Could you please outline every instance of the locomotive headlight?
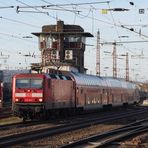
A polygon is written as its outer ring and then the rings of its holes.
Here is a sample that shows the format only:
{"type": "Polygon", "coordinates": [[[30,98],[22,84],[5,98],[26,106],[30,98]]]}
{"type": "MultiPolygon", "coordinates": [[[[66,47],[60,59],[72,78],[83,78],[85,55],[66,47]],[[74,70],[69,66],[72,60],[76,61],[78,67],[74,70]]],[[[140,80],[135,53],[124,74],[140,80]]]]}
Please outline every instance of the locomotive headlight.
{"type": "Polygon", "coordinates": [[[17,98],[14,100],[17,102],[20,100],[17,98]]]}
{"type": "Polygon", "coordinates": [[[1,98],[0,100],[0,104],[2,102],[1,98]]]}
{"type": "Polygon", "coordinates": [[[41,98],[39,98],[39,102],[43,102],[43,99],[41,98]]]}

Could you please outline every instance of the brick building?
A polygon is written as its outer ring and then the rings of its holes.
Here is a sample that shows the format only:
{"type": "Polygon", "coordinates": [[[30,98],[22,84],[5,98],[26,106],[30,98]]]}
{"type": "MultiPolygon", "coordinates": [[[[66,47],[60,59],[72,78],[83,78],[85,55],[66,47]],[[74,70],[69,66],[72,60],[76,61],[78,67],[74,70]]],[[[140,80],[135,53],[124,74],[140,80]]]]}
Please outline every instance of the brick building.
{"type": "Polygon", "coordinates": [[[87,70],[85,69],[84,64],[84,59],[85,43],[86,37],[93,37],[93,35],[87,32],[84,32],[84,30],[81,26],[77,25],[68,25],[63,23],[65,22],[61,21],[57,21],[57,25],[48,25],[42,26],[42,32],[35,33],[31,33],[35,35],[39,38],[39,48],[41,52],[41,55],[42,61],[40,64],[36,65],[32,65],[32,69],[38,66],[42,68],[43,71],[47,71],[49,69],[68,70],[69,71],[77,71],[83,73],[87,70]]]}

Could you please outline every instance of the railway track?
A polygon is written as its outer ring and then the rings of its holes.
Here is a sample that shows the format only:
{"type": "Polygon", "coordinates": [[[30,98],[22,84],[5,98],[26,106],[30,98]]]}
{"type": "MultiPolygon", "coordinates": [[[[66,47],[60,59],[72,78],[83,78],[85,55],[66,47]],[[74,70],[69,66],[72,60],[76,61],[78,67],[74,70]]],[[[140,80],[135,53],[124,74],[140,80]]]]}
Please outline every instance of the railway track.
{"type": "Polygon", "coordinates": [[[12,112],[10,108],[5,108],[7,109],[1,109],[0,112],[0,119],[7,118],[12,116],[12,112]]]}
{"type": "Polygon", "coordinates": [[[36,140],[40,138],[56,135],[62,133],[68,132],[70,131],[79,129],[87,127],[98,124],[115,120],[126,118],[130,116],[136,115],[138,114],[142,114],[148,111],[146,108],[145,109],[131,112],[132,113],[126,113],[114,116],[115,117],[109,116],[111,117],[106,117],[103,119],[97,119],[99,118],[93,119],[88,119],[80,122],[80,121],[76,123],[71,124],[67,124],[57,127],[50,128],[46,128],[38,130],[36,130],[29,132],[7,136],[0,138],[0,146],[8,146],[17,144],[28,141],[32,140],[36,140]]]}
{"type": "MultiPolygon", "coordinates": [[[[47,121],[30,121],[24,122],[18,121],[20,122],[15,123],[0,125],[0,132],[6,131],[7,130],[16,129],[29,127],[37,125],[45,124],[49,124],[49,123],[54,125],[54,124],[58,125],[65,124],[70,124],[72,121],[72,123],[81,121],[82,119],[84,122],[84,118],[86,118],[86,123],[89,117],[94,119],[99,117],[101,121],[103,118],[104,120],[104,115],[106,119],[107,118],[112,116],[116,116],[118,113],[113,110],[112,111],[102,112],[98,114],[98,112],[96,113],[95,111],[92,115],[92,112],[91,114],[87,114],[71,117],[64,119],[54,119],[47,121]],[[109,115],[107,114],[110,113],[109,115]]],[[[129,113],[133,111],[133,109],[135,110],[135,107],[133,108],[134,107],[126,109],[124,108],[120,108],[119,107],[118,112],[119,110],[120,109],[120,112],[121,112],[125,113],[123,112],[129,113]]],[[[142,109],[140,107],[136,107],[137,111],[138,110],[142,109]]]]}
{"type": "Polygon", "coordinates": [[[0,114],[0,119],[7,118],[12,116],[12,113],[10,112],[4,112],[0,114]]]}
{"type": "Polygon", "coordinates": [[[7,117],[11,117],[12,116],[12,112],[10,103],[8,103],[4,105],[3,108],[0,108],[0,119],[7,118],[7,117]]]}
{"type": "MultiPolygon", "coordinates": [[[[21,122],[20,120],[20,122],[8,124],[0,125],[0,131],[7,130],[15,128],[19,128],[35,125],[47,123],[55,123],[59,124],[63,123],[63,124],[72,122],[76,121],[77,122],[81,120],[84,120],[84,118],[88,118],[90,116],[92,118],[96,118],[100,117],[101,119],[105,116],[109,117],[108,116],[108,114],[112,114],[112,116],[115,115],[116,117],[117,113],[118,115],[117,110],[121,112],[132,112],[136,108],[137,110],[141,110],[141,109],[140,105],[139,107],[132,107],[127,109],[125,108],[116,108],[116,110],[106,111],[107,112],[102,112],[98,114],[98,112],[95,112],[86,114],[82,114],[77,116],[69,117],[65,119],[65,117],[63,120],[63,118],[56,120],[58,119],[51,119],[48,121],[33,121],[21,122]]],[[[142,108],[144,108],[143,106],[142,108]]],[[[110,115],[109,116],[110,118],[110,115]]]]}
{"type": "Polygon", "coordinates": [[[94,136],[88,137],[84,139],[79,140],[69,144],[67,144],[61,147],[64,148],[75,147],[75,148],[79,147],[84,148],[82,147],[88,148],[86,147],[93,148],[97,148],[106,146],[110,146],[113,142],[119,141],[125,139],[133,137],[131,136],[136,136],[136,135],[141,133],[148,132],[148,122],[147,124],[148,119],[144,119],[137,122],[134,122],[125,126],[100,134],[98,134],[94,136]]]}
{"type": "Polygon", "coordinates": [[[26,127],[33,126],[46,123],[49,123],[45,121],[46,122],[40,121],[29,121],[27,122],[23,123],[25,122],[12,123],[13,124],[0,125],[0,131],[7,130],[15,128],[21,128],[26,127]]]}

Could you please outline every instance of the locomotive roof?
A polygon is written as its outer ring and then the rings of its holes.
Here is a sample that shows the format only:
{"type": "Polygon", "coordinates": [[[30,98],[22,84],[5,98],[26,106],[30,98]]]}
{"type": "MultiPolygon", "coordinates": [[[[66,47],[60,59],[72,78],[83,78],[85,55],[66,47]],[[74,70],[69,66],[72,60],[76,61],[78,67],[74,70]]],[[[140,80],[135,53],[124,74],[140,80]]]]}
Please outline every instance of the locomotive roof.
{"type": "Polygon", "coordinates": [[[71,72],[71,74],[74,78],[77,83],[77,84],[82,85],[90,85],[88,86],[92,85],[109,87],[117,87],[131,89],[135,89],[136,87],[136,85],[130,82],[128,82],[122,79],[116,79],[109,77],[101,77],[92,75],[84,74],[81,73],[71,72]]]}

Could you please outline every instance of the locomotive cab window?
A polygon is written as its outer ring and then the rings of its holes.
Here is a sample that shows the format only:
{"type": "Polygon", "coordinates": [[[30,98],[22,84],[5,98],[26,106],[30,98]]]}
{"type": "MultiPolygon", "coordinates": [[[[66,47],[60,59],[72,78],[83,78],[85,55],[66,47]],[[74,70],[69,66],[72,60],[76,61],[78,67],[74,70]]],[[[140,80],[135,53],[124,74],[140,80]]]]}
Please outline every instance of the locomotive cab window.
{"type": "Polygon", "coordinates": [[[26,79],[22,78],[20,79],[16,79],[16,88],[21,88],[19,89],[24,88],[34,88],[41,89],[43,85],[43,80],[39,78],[30,78],[26,79]]]}
{"type": "Polygon", "coordinates": [[[16,79],[16,88],[28,88],[29,86],[29,79],[16,79]]]}
{"type": "Polygon", "coordinates": [[[31,86],[31,88],[37,88],[41,89],[43,85],[41,84],[43,83],[42,79],[32,79],[30,80],[31,86]]]}

